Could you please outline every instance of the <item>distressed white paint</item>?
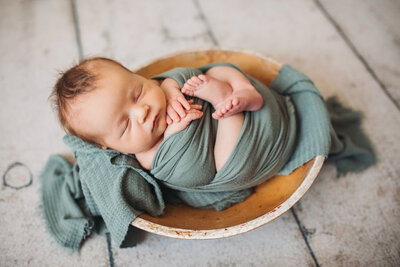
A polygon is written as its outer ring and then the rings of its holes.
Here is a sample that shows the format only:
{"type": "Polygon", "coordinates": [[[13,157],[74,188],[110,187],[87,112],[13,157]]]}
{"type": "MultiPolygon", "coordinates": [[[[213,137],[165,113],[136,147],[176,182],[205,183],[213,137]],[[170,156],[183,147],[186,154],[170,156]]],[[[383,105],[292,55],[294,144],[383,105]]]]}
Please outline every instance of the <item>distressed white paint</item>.
{"type": "Polygon", "coordinates": [[[354,0],[348,1],[344,0],[334,1],[321,0],[322,3],[325,8],[332,16],[349,39],[355,46],[360,55],[364,58],[395,100],[400,106],[400,9],[400,1],[394,0],[385,0],[381,1],[369,0],[354,0]]]}

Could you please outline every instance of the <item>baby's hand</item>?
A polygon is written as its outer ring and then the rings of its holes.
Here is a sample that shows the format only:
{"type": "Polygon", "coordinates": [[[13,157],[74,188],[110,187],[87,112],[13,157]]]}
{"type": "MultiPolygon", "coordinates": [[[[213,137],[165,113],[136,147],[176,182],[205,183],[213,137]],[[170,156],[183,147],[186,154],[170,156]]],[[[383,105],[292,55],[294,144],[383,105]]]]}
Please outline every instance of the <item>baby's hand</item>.
{"type": "Polygon", "coordinates": [[[191,106],[184,96],[180,90],[178,83],[174,79],[167,78],[162,82],[160,86],[164,91],[166,95],[167,101],[167,123],[170,124],[173,122],[178,122],[186,116],[186,111],[190,110],[191,106]]]}
{"type": "Polygon", "coordinates": [[[186,116],[183,118],[178,122],[172,121],[167,127],[164,133],[164,138],[165,138],[174,133],[181,131],[187,127],[190,123],[192,121],[198,119],[202,117],[203,113],[201,110],[202,106],[197,104],[192,104],[193,100],[190,100],[190,109],[186,112],[186,116]]]}
{"type": "Polygon", "coordinates": [[[182,119],[188,114],[186,114],[190,109],[190,105],[188,101],[185,98],[182,93],[178,92],[181,94],[179,95],[174,96],[171,98],[167,99],[167,123],[170,124],[174,122],[178,122],[182,119]]]}

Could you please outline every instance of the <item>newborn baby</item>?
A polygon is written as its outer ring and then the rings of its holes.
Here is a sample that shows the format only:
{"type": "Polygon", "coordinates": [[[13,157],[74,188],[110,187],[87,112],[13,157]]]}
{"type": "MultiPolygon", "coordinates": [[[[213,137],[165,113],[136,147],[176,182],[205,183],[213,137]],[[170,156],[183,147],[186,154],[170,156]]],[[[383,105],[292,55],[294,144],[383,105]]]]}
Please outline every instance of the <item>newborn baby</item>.
{"type": "Polygon", "coordinates": [[[85,140],[96,144],[104,149],[112,149],[128,154],[134,154],[143,168],[150,170],[155,153],[161,142],[172,134],[181,131],[187,127],[191,121],[198,119],[204,114],[201,110],[202,106],[186,99],[182,93],[202,99],[210,103],[215,110],[212,117],[219,120],[214,148],[214,155],[216,171],[220,170],[232,152],[242,127],[244,118],[242,111],[247,110],[258,110],[263,104],[262,97],[240,71],[234,68],[226,66],[218,66],[211,68],[203,75],[194,76],[185,83],[182,90],[175,80],[168,78],[160,80],[149,80],[130,71],[119,63],[105,58],[94,58],[85,61],[69,70],[60,78],[55,87],[59,105],[60,120],[68,132],[85,140]]]}

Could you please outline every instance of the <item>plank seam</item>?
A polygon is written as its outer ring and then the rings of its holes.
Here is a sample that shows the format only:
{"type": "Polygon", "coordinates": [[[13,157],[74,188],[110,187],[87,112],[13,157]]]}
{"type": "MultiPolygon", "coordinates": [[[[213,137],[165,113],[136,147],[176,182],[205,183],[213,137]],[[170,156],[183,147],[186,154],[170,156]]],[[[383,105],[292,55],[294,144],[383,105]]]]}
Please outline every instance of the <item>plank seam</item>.
{"type": "Polygon", "coordinates": [[[214,46],[219,46],[219,44],[211,28],[210,24],[205,15],[203,9],[202,9],[198,0],[193,0],[193,2],[197,9],[198,10],[200,19],[202,20],[206,27],[208,36],[209,36],[214,46]]]}
{"type": "Polygon", "coordinates": [[[70,0],[72,12],[74,26],[76,41],[77,43],[79,60],[81,61],[83,58],[83,49],[81,37],[81,33],[80,28],[79,19],[76,2],[75,0],[70,0]]]}
{"type": "Polygon", "coordinates": [[[110,233],[106,233],[107,244],[109,260],[109,265],[110,267],[114,267],[115,266],[114,263],[114,259],[112,249],[111,238],[110,233]]]}
{"type": "Polygon", "coordinates": [[[394,98],[390,93],[384,83],[380,80],[378,76],[372,68],[368,63],[367,61],[358,50],[355,45],[351,42],[350,38],[348,37],[340,26],[322,4],[319,0],[314,0],[315,3],[319,9],[320,9],[327,19],[334,27],[338,33],[349,47],[362,63],[366,69],[370,74],[373,78],[379,85],[383,91],[389,98],[393,103],[400,112],[400,105],[394,98]]]}
{"type": "Polygon", "coordinates": [[[309,252],[316,266],[318,267],[320,266],[316,257],[309,243],[307,236],[307,234],[303,225],[298,217],[294,207],[293,207],[290,209],[295,220],[302,235],[309,252]]]}

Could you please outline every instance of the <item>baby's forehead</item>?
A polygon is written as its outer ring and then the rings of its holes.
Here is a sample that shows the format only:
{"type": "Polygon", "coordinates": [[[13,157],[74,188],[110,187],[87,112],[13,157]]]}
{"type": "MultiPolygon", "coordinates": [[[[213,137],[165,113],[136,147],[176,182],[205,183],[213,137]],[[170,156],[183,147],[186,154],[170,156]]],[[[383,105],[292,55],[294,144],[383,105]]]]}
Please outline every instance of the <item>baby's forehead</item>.
{"type": "Polygon", "coordinates": [[[67,107],[66,105],[67,116],[70,121],[75,121],[80,118],[82,117],[82,116],[85,112],[85,108],[84,108],[87,103],[87,102],[91,100],[90,96],[93,94],[93,89],[92,91],[82,94],[78,95],[69,101],[67,107]]]}
{"type": "Polygon", "coordinates": [[[74,130],[84,136],[90,136],[91,139],[101,137],[103,125],[102,118],[107,117],[108,109],[100,109],[95,107],[103,105],[98,102],[99,98],[95,97],[97,88],[94,90],[78,96],[71,101],[68,106],[67,113],[67,118],[70,124],[74,130]]]}
{"type": "Polygon", "coordinates": [[[127,82],[127,79],[139,81],[143,77],[135,73],[123,66],[115,62],[111,62],[103,61],[96,64],[97,65],[90,66],[88,71],[92,72],[92,73],[96,78],[94,82],[96,87],[102,87],[105,82],[118,82],[123,80],[127,82]]]}

